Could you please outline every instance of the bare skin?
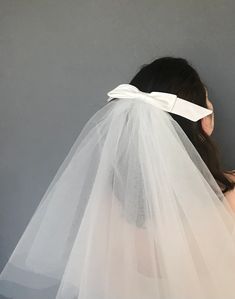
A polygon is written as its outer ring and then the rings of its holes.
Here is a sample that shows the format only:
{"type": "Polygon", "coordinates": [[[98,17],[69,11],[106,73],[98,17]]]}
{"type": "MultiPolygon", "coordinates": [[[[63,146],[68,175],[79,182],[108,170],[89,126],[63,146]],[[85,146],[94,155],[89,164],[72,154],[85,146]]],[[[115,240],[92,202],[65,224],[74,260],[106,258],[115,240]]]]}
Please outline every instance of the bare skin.
{"type": "MultiPolygon", "coordinates": [[[[235,187],[234,189],[226,192],[224,194],[233,210],[235,213],[235,187]]],[[[235,169],[233,174],[225,174],[228,178],[229,179],[233,182],[235,182],[235,169]]]]}
{"type": "MultiPolygon", "coordinates": [[[[207,116],[202,119],[201,120],[202,127],[204,131],[205,131],[207,135],[211,135],[214,129],[214,113],[211,113],[213,114],[207,116]]],[[[225,193],[224,194],[233,210],[235,213],[235,188],[232,190],[228,191],[225,193]]],[[[234,172],[230,174],[224,173],[227,178],[233,182],[235,182],[235,170],[232,171],[234,172]]],[[[213,105],[209,99],[208,98],[208,92],[206,88],[207,98],[207,103],[208,109],[214,110],[213,109],[213,105]]]]}

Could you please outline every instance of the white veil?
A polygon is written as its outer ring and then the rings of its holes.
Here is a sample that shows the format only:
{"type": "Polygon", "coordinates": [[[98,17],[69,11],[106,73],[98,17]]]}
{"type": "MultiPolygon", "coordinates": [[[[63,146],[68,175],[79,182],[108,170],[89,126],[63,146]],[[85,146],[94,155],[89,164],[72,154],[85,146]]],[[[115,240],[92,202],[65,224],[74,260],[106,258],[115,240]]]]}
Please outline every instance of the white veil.
{"type": "Polygon", "coordinates": [[[0,275],[0,298],[29,299],[224,299],[235,299],[235,217],[221,190],[195,148],[177,122],[165,111],[143,101],[137,101],[137,97],[120,99],[109,102],[94,114],[85,125],[40,202],[10,258],[0,275]]]}

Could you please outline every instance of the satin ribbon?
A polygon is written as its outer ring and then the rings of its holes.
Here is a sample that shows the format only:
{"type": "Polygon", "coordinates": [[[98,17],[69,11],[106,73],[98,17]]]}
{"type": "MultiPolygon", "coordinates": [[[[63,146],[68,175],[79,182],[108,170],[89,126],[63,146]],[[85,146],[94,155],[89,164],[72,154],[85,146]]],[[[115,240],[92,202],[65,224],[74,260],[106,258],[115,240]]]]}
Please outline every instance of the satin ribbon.
{"type": "Polygon", "coordinates": [[[140,100],[144,102],[148,103],[160,109],[171,113],[176,114],[195,122],[204,117],[212,113],[213,111],[193,103],[177,97],[177,95],[171,93],[159,92],[154,91],[149,93],[140,91],[138,88],[130,84],[120,84],[112,90],[107,93],[108,97],[107,102],[114,98],[125,99],[133,99],[140,100]]]}

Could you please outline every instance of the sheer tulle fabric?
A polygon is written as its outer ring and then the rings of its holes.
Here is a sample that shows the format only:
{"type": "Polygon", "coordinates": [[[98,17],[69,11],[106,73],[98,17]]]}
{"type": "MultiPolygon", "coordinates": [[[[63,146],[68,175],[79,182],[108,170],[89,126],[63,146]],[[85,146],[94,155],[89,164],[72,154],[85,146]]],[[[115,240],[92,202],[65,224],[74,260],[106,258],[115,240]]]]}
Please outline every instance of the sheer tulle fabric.
{"type": "Polygon", "coordinates": [[[169,114],[146,103],[138,102],[133,99],[121,99],[107,104],[94,114],[84,127],[51,183],[0,276],[0,294],[6,298],[25,299],[179,299],[235,299],[235,219],[234,214],[213,177],[196,150],[183,131],[169,114]]]}

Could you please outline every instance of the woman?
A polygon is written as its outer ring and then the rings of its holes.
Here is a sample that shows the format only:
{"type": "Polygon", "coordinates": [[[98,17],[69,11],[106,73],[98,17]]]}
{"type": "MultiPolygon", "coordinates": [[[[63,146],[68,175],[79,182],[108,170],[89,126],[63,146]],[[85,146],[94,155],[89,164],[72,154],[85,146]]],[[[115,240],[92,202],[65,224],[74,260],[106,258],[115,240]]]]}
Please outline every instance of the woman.
{"type": "MultiPolygon", "coordinates": [[[[209,99],[207,89],[201,80],[196,70],[190,65],[186,59],[171,57],[162,57],[142,66],[140,70],[129,83],[133,85],[145,92],[150,92],[156,90],[175,94],[179,97],[194,103],[203,107],[207,107],[213,111],[213,105],[209,99]]],[[[203,118],[196,123],[175,114],[171,114],[174,119],[178,122],[201,156],[221,188],[228,201],[235,212],[235,170],[227,171],[223,171],[219,159],[219,151],[211,137],[214,127],[214,113],[203,118]]]]}
{"type": "Polygon", "coordinates": [[[108,103],[93,115],[80,133],[69,154],[64,161],[50,185],[9,260],[0,275],[0,294],[13,299],[187,299],[234,299],[235,289],[235,215],[220,188],[225,192],[231,192],[234,185],[223,173],[220,168],[215,148],[209,136],[213,121],[207,116],[213,111],[206,108],[206,91],[195,71],[183,59],[169,58],[161,58],[142,68],[129,84],[122,84],[109,92],[108,103]]]}

